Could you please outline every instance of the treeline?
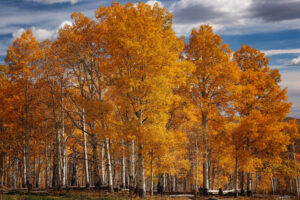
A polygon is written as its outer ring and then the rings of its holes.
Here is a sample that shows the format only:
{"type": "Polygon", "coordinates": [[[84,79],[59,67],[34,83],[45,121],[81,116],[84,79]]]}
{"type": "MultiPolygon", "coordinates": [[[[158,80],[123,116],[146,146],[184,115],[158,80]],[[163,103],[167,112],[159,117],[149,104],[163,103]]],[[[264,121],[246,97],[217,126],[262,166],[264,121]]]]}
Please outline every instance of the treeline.
{"type": "Polygon", "coordinates": [[[284,120],[292,105],[287,101],[286,90],[280,87],[280,75],[278,70],[272,70],[268,67],[269,59],[260,51],[245,45],[233,53],[227,44],[223,44],[220,36],[214,33],[210,25],[204,25],[197,29],[193,29],[188,42],[183,38],[178,38],[172,28],[172,16],[167,10],[156,5],[152,7],[143,3],[122,5],[114,2],[110,7],[101,7],[95,11],[95,20],[76,12],[71,15],[73,23],[60,29],[58,39],[50,41],[37,42],[31,31],[27,30],[9,46],[5,60],[6,65],[1,66],[0,104],[1,108],[0,127],[1,146],[0,161],[0,185],[15,188],[63,188],[68,186],[107,187],[111,193],[116,188],[129,188],[131,192],[136,192],[143,198],[147,191],[198,192],[200,187],[203,194],[215,189],[234,189],[241,192],[274,192],[285,191],[299,194],[298,178],[299,158],[295,143],[298,136],[296,120],[284,120]]]}

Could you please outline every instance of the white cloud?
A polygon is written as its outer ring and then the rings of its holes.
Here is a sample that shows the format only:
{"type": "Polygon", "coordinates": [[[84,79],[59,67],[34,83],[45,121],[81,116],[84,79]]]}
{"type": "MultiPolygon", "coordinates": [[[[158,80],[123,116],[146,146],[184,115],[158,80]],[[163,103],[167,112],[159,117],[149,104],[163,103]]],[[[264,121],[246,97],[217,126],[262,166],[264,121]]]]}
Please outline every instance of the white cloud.
{"type": "Polygon", "coordinates": [[[202,24],[209,24],[213,27],[215,31],[221,31],[230,26],[238,26],[245,25],[246,21],[244,16],[251,4],[252,0],[245,0],[241,1],[235,0],[213,0],[215,1],[207,0],[180,0],[171,4],[168,9],[174,14],[174,29],[177,35],[188,35],[191,31],[192,28],[198,28],[202,24]]]}
{"type": "Polygon", "coordinates": [[[25,32],[25,29],[23,28],[21,28],[16,31],[12,33],[13,39],[14,41],[17,37],[18,38],[23,34],[21,33],[25,32]]]}
{"type": "Polygon", "coordinates": [[[79,0],[25,0],[28,1],[32,1],[45,4],[51,4],[60,3],[64,3],[69,2],[73,4],[77,3],[79,0]]]}
{"type": "Polygon", "coordinates": [[[72,22],[71,22],[67,20],[65,21],[64,21],[60,24],[59,29],[62,28],[67,25],[70,26],[72,26],[72,22]]]}
{"type": "Polygon", "coordinates": [[[159,7],[162,7],[160,8],[164,7],[162,3],[160,1],[154,0],[150,0],[145,3],[149,5],[152,7],[157,3],[158,3],[159,7]]]}
{"type": "Polygon", "coordinates": [[[274,55],[289,54],[300,54],[300,49],[273,49],[269,50],[263,50],[261,51],[265,53],[265,55],[270,56],[274,55]]]}
{"type": "MultiPolygon", "coordinates": [[[[178,36],[184,35],[186,36],[191,33],[192,28],[198,28],[202,24],[209,24],[214,28],[215,32],[228,35],[235,35],[259,33],[300,29],[300,14],[296,16],[295,11],[290,14],[286,12],[282,12],[282,16],[276,18],[276,13],[265,13],[273,16],[274,20],[267,20],[269,16],[262,16],[256,13],[256,11],[261,5],[261,1],[265,2],[267,1],[270,6],[275,5],[279,6],[284,5],[286,9],[295,7],[293,3],[297,2],[296,6],[300,6],[299,0],[274,1],[270,0],[202,0],[178,0],[170,4],[168,8],[174,15],[174,30],[178,36]]],[[[269,8],[266,6],[260,9],[259,13],[264,13],[264,9],[269,8]]]]}
{"type": "Polygon", "coordinates": [[[55,38],[57,34],[57,31],[55,30],[50,30],[42,29],[34,27],[32,27],[32,31],[38,41],[42,41],[46,39],[47,39],[51,40],[55,38]]]}
{"type": "MultiPolygon", "coordinates": [[[[41,42],[42,41],[46,39],[52,40],[56,38],[58,34],[58,30],[66,25],[71,25],[73,24],[69,21],[64,21],[54,30],[49,30],[35,27],[34,25],[31,29],[33,33],[37,40],[41,42]]],[[[20,37],[25,30],[26,29],[22,28],[14,32],[13,33],[13,39],[20,37]]]]}
{"type": "Polygon", "coordinates": [[[294,66],[300,66],[300,56],[298,57],[293,59],[288,63],[287,64],[287,65],[294,66]]]}

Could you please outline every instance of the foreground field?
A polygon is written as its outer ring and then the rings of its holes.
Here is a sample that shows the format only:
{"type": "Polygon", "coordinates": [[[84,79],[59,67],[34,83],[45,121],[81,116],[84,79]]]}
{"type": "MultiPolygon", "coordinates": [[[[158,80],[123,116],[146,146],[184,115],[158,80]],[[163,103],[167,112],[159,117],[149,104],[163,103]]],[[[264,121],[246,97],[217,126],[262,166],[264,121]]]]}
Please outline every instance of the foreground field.
{"type": "MultiPolygon", "coordinates": [[[[112,195],[104,192],[51,192],[53,193],[30,194],[4,194],[0,195],[0,200],[78,200],[76,199],[85,200],[104,200],[125,199],[141,199],[134,196],[129,196],[128,193],[116,193],[112,195]]],[[[265,196],[244,197],[240,197],[236,198],[223,196],[223,197],[216,196],[206,197],[199,197],[196,199],[202,200],[216,200],[220,199],[225,200],[235,199],[244,200],[251,200],[274,199],[298,199],[294,197],[284,196],[269,196],[263,195],[265,196]]],[[[145,199],[162,200],[175,199],[180,200],[184,200],[195,199],[195,198],[188,196],[184,197],[180,196],[163,196],[157,195],[153,197],[147,196],[148,197],[145,199]]]]}

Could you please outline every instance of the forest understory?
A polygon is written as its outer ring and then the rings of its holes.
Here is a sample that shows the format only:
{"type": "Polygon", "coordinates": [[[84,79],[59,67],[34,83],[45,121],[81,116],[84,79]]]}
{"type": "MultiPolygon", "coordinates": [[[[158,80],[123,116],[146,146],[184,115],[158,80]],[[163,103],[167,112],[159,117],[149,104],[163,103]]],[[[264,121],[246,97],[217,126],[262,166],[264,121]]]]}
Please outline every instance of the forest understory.
{"type": "MultiPolygon", "coordinates": [[[[0,189],[0,200],[78,200],[76,199],[85,200],[107,200],[124,199],[128,200],[135,199],[142,199],[135,195],[130,195],[129,192],[123,191],[112,194],[106,191],[102,190],[85,190],[81,189],[81,191],[77,190],[60,191],[46,190],[41,190],[33,191],[29,192],[25,190],[9,190],[11,191],[0,189]]],[[[173,199],[180,200],[220,200],[218,199],[227,200],[261,200],[265,199],[275,200],[277,199],[286,200],[299,199],[295,196],[281,195],[269,195],[255,194],[251,197],[244,196],[234,197],[233,198],[234,194],[224,195],[223,196],[217,195],[210,195],[205,197],[200,195],[196,197],[192,194],[169,194],[154,194],[154,196],[147,195],[147,198],[143,199],[162,200],[169,200],[173,199]]]]}

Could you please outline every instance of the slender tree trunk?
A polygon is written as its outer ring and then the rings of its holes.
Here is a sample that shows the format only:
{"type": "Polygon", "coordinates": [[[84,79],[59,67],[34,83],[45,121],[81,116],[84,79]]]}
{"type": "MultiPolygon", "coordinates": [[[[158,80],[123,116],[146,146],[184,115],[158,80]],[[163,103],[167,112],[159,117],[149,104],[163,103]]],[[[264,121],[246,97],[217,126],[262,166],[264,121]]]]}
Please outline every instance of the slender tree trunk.
{"type": "Polygon", "coordinates": [[[7,186],[10,187],[11,185],[11,157],[10,153],[8,153],[6,162],[7,164],[7,186]]]}
{"type": "Polygon", "coordinates": [[[61,140],[61,161],[60,159],[61,167],[61,184],[62,186],[66,186],[66,171],[67,167],[66,156],[65,136],[64,121],[64,107],[63,109],[64,103],[64,99],[63,90],[64,88],[62,80],[61,81],[61,104],[60,108],[61,122],[61,136],[60,134],[61,140]]]}
{"type": "Polygon", "coordinates": [[[210,189],[211,179],[211,162],[210,155],[208,152],[208,191],[210,189]]]}
{"type": "Polygon", "coordinates": [[[78,164],[77,153],[74,146],[76,145],[73,145],[72,150],[72,169],[71,182],[71,186],[77,186],[79,185],[78,172],[78,164]]]}
{"type": "Polygon", "coordinates": [[[23,172],[22,183],[22,187],[25,188],[26,186],[26,179],[27,181],[26,177],[26,173],[27,175],[26,170],[26,145],[24,145],[23,156],[23,172]]]}
{"type": "Polygon", "coordinates": [[[235,163],[235,197],[238,197],[238,157],[236,154],[235,163]]]}
{"type": "Polygon", "coordinates": [[[110,193],[113,193],[114,192],[113,187],[112,169],[111,162],[110,151],[109,144],[109,140],[110,139],[106,138],[105,143],[106,154],[107,160],[107,168],[108,184],[108,189],[110,193]]]}
{"type": "Polygon", "coordinates": [[[92,162],[93,166],[93,180],[95,187],[99,188],[101,184],[100,176],[99,173],[98,156],[98,143],[97,138],[95,134],[94,134],[90,137],[92,137],[92,141],[91,144],[92,142],[93,154],[93,164],[92,162]]]}
{"type": "Polygon", "coordinates": [[[240,181],[241,195],[244,195],[245,190],[244,189],[244,176],[245,172],[243,171],[241,171],[240,174],[240,181]]]}
{"type": "Polygon", "coordinates": [[[53,186],[57,188],[60,188],[61,186],[61,139],[59,127],[59,123],[57,118],[56,109],[55,92],[53,86],[54,88],[54,82],[51,87],[51,85],[50,85],[52,100],[52,110],[53,118],[55,125],[56,136],[55,145],[55,152],[53,162],[53,186]]]}
{"type": "Polygon", "coordinates": [[[171,176],[171,181],[172,185],[171,190],[172,193],[176,192],[176,175],[175,174],[171,176]]]}
{"type": "Polygon", "coordinates": [[[101,183],[103,186],[106,182],[105,181],[105,168],[104,163],[105,147],[105,142],[101,142],[101,183]]]}
{"type": "Polygon", "coordinates": [[[134,170],[135,172],[134,165],[135,161],[134,150],[134,140],[131,140],[131,144],[129,146],[130,158],[129,173],[129,177],[130,187],[129,185],[130,193],[133,194],[134,192],[134,170]]]}
{"type": "Polygon", "coordinates": [[[51,186],[51,170],[50,172],[51,168],[51,151],[50,142],[49,144],[46,138],[45,147],[46,145],[45,150],[45,156],[46,164],[45,168],[46,172],[46,188],[50,188],[51,186]]]}
{"type": "Polygon", "coordinates": [[[126,172],[125,159],[124,146],[124,142],[122,139],[122,161],[121,159],[122,166],[122,170],[121,174],[122,172],[121,178],[122,176],[121,182],[122,180],[122,188],[125,189],[126,187],[126,172]]]}
{"type": "Polygon", "coordinates": [[[162,191],[165,192],[166,192],[166,173],[163,173],[162,176],[162,189],[163,187],[162,191]]]}
{"type": "Polygon", "coordinates": [[[150,174],[151,172],[150,177],[150,196],[153,196],[154,191],[152,190],[154,189],[153,186],[153,160],[151,157],[150,168],[150,174]]]}
{"type": "Polygon", "coordinates": [[[158,180],[157,189],[158,193],[163,194],[164,190],[163,185],[164,180],[163,182],[163,173],[159,173],[158,176],[158,180]]]}
{"type": "Polygon", "coordinates": [[[14,155],[13,164],[13,171],[12,173],[13,177],[13,181],[12,179],[13,183],[13,188],[16,189],[17,187],[17,182],[18,170],[17,165],[18,167],[18,160],[14,155]]]}
{"type": "Polygon", "coordinates": [[[256,181],[255,188],[255,192],[258,193],[258,187],[259,175],[257,171],[256,172],[256,181]]]}
{"type": "MultiPolygon", "coordinates": [[[[298,182],[298,180],[297,175],[294,181],[295,181],[296,194],[298,198],[300,195],[299,187],[298,182]]],[[[293,159],[296,163],[295,145],[295,141],[294,143],[293,141],[292,146],[293,159]]]]}
{"type": "Polygon", "coordinates": [[[3,182],[4,172],[4,168],[3,170],[4,165],[3,167],[4,161],[4,152],[1,152],[0,155],[0,184],[1,188],[4,184],[3,185],[4,180],[3,182]]]}
{"type": "Polygon", "coordinates": [[[196,158],[196,164],[195,162],[196,168],[195,167],[196,170],[195,177],[196,175],[195,180],[195,194],[197,197],[198,189],[198,150],[197,137],[196,139],[196,146],[195,144],[196,156],[195,154],[196,158]]]}
{"type": "Polygon", "coordinates": [[[252,183],[253,185],[252,181],[253,183],[252,178],[252,173],[247,173],[247,194],[248,196],[252,196],[252,186],[253,188],[252,183]]]}
{"type": "Polygon", "coordinates": [[[38,160],[38,164],[37,179],[37,188],[40,188],[41,186],[41,166],[42,168],[41,164],[42,166],[41,157],[41,149],[42,151],[41,147],[42,149],[41,140],[40,142],[40,147],[38,160]]]}
{"type": "Polygon", "coordinates": [[[146,197],[145,182],[144,165],[144,157],[142,153],[142,148],[143,148],[141,144],[138,144],[138,159],[137,163],[138,163],[137,179],[137,183],[138,193],[139,197],[143,198],[146,197]]]}
{"type": "Polygon", "coordinates": [[[67,185],[67,170],[68,168],[67,163],[68,165],[67,160],[67,156],[66,145],[66,141],[64,137],[61,139],[63,140],[62,143],[62,185],[65,186],[67,185]]]}
{"type": "Polygon", "coordinates": [[[26,157],[26,185],[29,191],[32,187],[31,178],[31,162],[30,164],[31,158],[30,140],[29,138],[30,138],[29,112],[28,92],[28,84],[26,81],[25,88],[25,115],[26,113],[25,122],[25,144],[26,149],[25,153],[26,157]]]}
{"type": "Polygon", "coordinates": [[[211,186],[212,190],[215,190],[215,166],[216,165],[212,164],[212,179],[211,186]]]}
{"type": "Polygon", "coordinates": [[[202,113],[202,128],[203,146],[204,150],[203,151],[203,193],[206,197],[208,194],[209,185],[208,178],[208,146],[207,148],[208,141],[207,124],[207,115],[206,113],[202,113]]]}
{"type": "Polygon", "coordinates": [[[270,178],[271,182],[271,190],[272,194],[275,194],[276,191],[274,178],[272,177],[270,178]]]}
{"type": "MultiPolygon", "coordinates": [[[[33,187],[36,188],[37,186],[37,178],[36,173],[37,175],[36,171],[37,173],[36,168],[37,160],[36,153],[34,153],[33,156],[34,157],[33,162],[33,187]]],[[[36,146],[36,141],[35,144],[36,146]]]]}
{"type": "Polygon", "coordinates": [[[89,188],[90,186],[89,170],[88,163],[87,146],[86,136],[85,123],[85,116],[84,109],[82,109],[82,127],[83,141],[84,159],[85,173],[86,183],[86,187],[89,188]]]}
{"type": "Polygon", "coordinates": [[[191,192],[194,193],[195,191],[195,152],[193,151],[191,169],[192,179],[192,183],[191,192]]]}

